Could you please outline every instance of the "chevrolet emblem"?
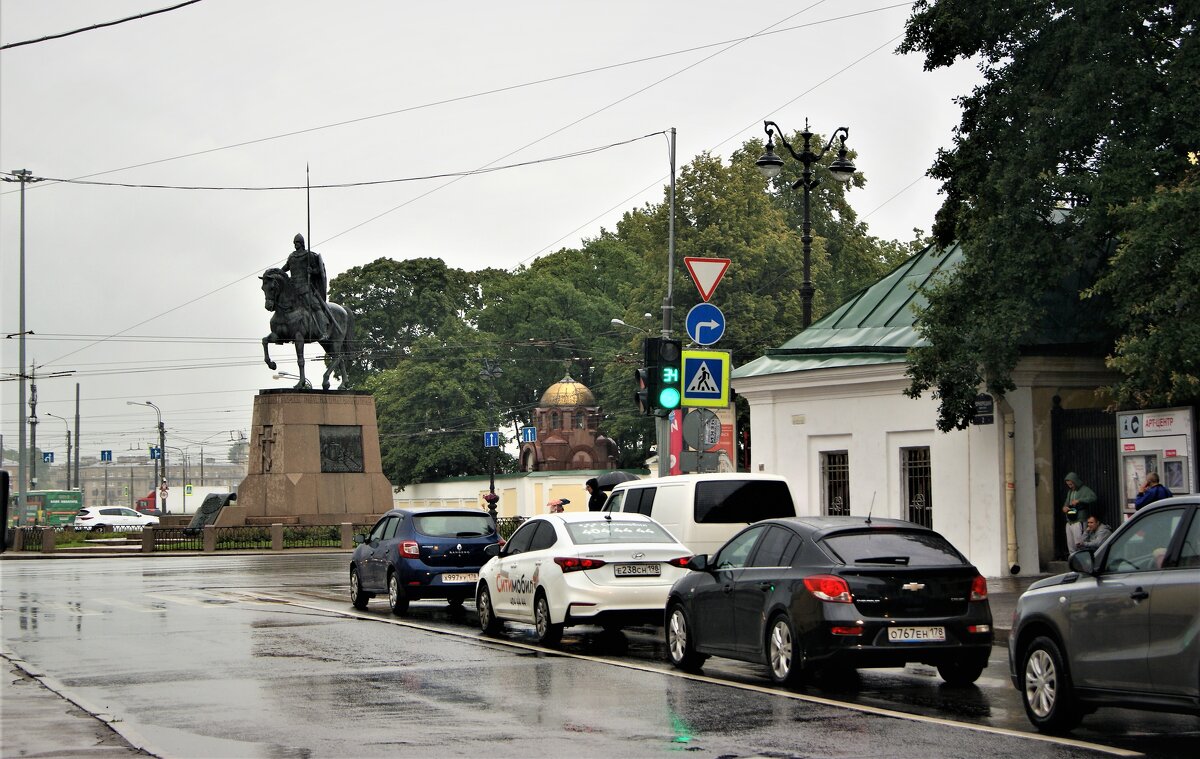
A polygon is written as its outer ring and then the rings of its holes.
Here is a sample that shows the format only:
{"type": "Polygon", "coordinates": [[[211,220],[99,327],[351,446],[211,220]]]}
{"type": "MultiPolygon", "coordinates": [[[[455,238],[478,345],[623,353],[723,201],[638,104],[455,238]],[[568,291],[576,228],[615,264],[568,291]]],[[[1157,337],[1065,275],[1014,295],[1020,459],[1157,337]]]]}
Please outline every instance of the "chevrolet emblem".
{"type": "Polygon", "coordinates": [[[905,584],[901,586],[901,589],[907,591],[918,591],[923,589],[926,587],[925,584],[917,582],[911,582],[905,584]]]}

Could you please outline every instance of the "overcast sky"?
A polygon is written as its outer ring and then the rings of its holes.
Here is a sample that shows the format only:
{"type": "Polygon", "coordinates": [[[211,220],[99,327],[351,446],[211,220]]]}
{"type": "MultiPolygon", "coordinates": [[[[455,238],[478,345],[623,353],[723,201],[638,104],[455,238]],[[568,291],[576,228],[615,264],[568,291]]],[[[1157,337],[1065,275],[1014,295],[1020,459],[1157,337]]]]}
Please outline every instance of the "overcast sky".
{"type": "MultiPolygon", "coordinates": [[[[937,183],[923,176],[939,148],[948,146],[960,111],[953,101],[980,78],[970,65],[927,74],[919,57],[895,54],[911,6],[882,0],[741,3],[706,0],[461,0],[451,3],[349,0],[205,0],[169,13],[0,52],[0,171],[28,169],[37,177],[146,185],[303,188],[307,164],[313,186],[402,179],[535,162],[486,174],[311,191],[311,240],[333,276],[379,258],[440,257],[452,268],[513,267],[613,228],[624,211],[661,200],[669,172],[667,140],[657,133],[676,128],[678,165],[705,151],[726,157],[771,119],[789,132],[810,126],[823,134],[846,125],[868,186],[848,198],[876,237],[910,239],[914,227],[928,231],[939,201],[937,183]],[[606,150],[562,160],[548,159],[612,145],[606,150]]],[[[72,376],[38,380],[39,446],[65,456],[64,424],[45,412],[74,420],[76,383],[80,384],[83,456],[141,448],[155,437],[155,411],[126,402],[152,401],[162,410],[170,445],[207,453],[250,428],[252,399],[257,389],[284,386],[262,362],[260,340],[269,330],[258,274],[282,263],[306,223],[305,191],[143,189],[44,182],[26,190],[26,356],[40,374],[73,370],[72,376]]],[[[176,0],[0,0],[0,45],[35,39],[173,6],[176,0]]],[[[0,184],[0,330],[18,333],[20,194],[16,183],[0,184]]],[[[6,449],[18,443],[18,384],[0,381],[0,431],[6,449]]],[[[18,372],[18,339],[2,340],[2,373],[18,372]]],[[[281,369],[294,371],[294,352],[290,345],[273,348],[281,369]]]]}

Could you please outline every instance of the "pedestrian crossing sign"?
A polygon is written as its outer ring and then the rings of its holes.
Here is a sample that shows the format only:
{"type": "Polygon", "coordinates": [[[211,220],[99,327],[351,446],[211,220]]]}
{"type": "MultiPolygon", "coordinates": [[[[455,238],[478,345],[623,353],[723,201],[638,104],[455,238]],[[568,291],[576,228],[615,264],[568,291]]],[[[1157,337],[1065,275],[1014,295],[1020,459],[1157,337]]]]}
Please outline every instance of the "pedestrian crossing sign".
{"type": "Polygon", "coordinates": [[[726,407],[729,403],[730,352],[726,351],[683,350],[681,355],[683,372],[681,405],[685,407],[726,407]]]}

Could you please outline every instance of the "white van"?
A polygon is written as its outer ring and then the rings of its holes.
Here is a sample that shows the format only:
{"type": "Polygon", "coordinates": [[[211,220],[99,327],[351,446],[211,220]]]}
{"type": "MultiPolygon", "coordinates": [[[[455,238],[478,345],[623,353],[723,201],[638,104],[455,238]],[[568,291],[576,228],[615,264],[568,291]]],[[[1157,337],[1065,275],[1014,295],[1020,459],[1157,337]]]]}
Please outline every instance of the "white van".
{"type": "Polygon", "coordinates": [[[713,473],[709,474],[690,474],[625,482],[615,486],[602,510],[642,513],[653,518],[696,554],[713,554],[730,538],[748,524],[768,518],[796,516],[796,511],[787,480],[783,476],[745,473],[713,473]]]}

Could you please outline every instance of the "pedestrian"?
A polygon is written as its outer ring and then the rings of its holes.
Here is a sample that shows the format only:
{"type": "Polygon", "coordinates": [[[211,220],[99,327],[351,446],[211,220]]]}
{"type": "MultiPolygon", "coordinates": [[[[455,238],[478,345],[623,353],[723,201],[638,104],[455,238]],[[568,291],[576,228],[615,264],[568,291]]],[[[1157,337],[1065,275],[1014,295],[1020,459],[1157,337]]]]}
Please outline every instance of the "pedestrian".
{"type": "Polygon", "coordinates": [[[1111,528],[1107,525],[1101,522],[1095,514],[1092,514],[1087,517],[1086,526],[1082,539],[1076,546],[1075,550],[1096,550],[1111,534],[1111,528]]]}
{"type": "Polygon", "coordinates": [[[607,499],[607,497],[600,487],[596,478],[591,478],[586,481],[585,488],[590,495],[588,503],[588,511],[601,511],[607,499]]]}
{"type": "Polygon", "coordinates": [[[1161,484],[1159,476],[1156,472],[1150,472],[1146,476],[1135,499],[1135,511],[1140,509],[1145,506],[1156,501],[1174,496],[1168,488],[1161,484]]]}
{"type": "Polygon", "coordinates": [[[1073,552],[1078,544],[1082,541],[1084,525],[1087,519],[1090,507],[1098,500],[1094,491],[1084,484],[1076,473],[1070,471],[1065,478],[1068,490],[1061,509],[1066,518],[1065,532],[1066,538],[1066,549],[1068,553],[1073,552]]]}

